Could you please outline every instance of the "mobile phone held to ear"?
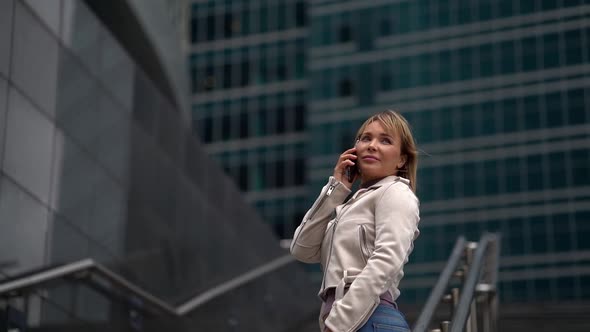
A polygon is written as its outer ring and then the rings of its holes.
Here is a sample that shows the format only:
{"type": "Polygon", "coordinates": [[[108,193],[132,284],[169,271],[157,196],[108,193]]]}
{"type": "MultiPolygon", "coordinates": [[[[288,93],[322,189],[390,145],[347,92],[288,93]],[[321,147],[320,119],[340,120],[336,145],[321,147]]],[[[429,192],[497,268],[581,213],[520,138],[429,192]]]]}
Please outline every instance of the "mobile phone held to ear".
{"type": "MultiPolygon", "coordinates": [[[[352,183],[358,173],[358,169],[357,162],[355,159],[355,165],[347,167],[345,172],[346,172],[345,174],[347,178],[348,182],[352,183]]],[[[355,153],[354,153],[355,155],[357,154],[355,153]]]]}

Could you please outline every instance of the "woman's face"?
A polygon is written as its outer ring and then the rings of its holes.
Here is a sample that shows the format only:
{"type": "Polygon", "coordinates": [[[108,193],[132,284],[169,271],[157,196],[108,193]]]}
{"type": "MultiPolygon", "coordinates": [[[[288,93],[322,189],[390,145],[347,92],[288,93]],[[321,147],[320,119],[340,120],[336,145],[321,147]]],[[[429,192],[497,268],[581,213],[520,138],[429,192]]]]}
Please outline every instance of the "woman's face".
{"type": "Polygon", "coordinates": [[[396,175],[398,168],[402,168],[406,160],[406,156],[401,154],[401,140],[398,133],[392,134],[387,132],[379,121],[374,121],[366,126],[355,146],[358,158],[357,161],[361,174],[362,182],[365,182],[391,175],[396,175]]]}

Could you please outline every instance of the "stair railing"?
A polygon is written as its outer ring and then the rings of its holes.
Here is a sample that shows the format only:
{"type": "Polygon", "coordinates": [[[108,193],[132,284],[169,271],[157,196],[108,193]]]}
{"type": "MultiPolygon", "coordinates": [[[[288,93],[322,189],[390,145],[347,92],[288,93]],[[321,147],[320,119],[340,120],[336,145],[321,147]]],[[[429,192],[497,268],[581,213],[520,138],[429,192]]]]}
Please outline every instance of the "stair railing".
{"type": "Polygon", "coordinates": [[[466,242],[463,237],[458,237],[453,250],[438,280],[430,294],[412,330],[416,332],[423,332],[427,331],[437,308],[443,302],[450,303],[452,316],[449,320],[438,321],[438,327],[428,330],[432,332],[478,332],[481,328],[481,332],[497,332],[497,290],[499,250],[499,235],[487,233],[482,236],[479,242],[466,242]],[[448,293],[444,294],[450,286],[453,277],[458,278],[462,286],[461,290],[457,287],[452,287],[448,293]]]}
{"type": "Polygon", "coordinates": [[[0,281],[0,300],[26,296],[35,290],[47,288],[56,283],[63,282],[81,281],[89,283],[90,285],[103,291],[102,293],[112,297],[120,296],[120,291],[126,292],[128,296],[124,298],[126,303],[139,311],[155,315],[166,315],[176,317],[184,316],[209,301],[295,261],[292,255],[288,254],[277,258],[195,296],[177,306],[173,306],[138,286],[117,273],[92,259],[85,259],[22,274],[0,281]]]}

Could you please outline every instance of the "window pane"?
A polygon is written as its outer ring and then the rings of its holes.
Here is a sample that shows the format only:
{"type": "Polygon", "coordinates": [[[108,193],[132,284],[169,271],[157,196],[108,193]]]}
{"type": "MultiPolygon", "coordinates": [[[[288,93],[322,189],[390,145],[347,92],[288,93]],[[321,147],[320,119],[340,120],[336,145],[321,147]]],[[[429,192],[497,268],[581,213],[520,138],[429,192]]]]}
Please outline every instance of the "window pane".
{"type": "Polygon", "coordinates": [[[2,260],[19,262],[15,268],[19,271],[11,270],[14,273],[41,267],[44,262],[45,254],[48,212],[47,208],[39,203],[38,199],[29,195],[30,194],[16,185],[3,176],[0,180],[0,221],[0,234],[4,234],[0,248],[2,252],[2,260]]]}
{"type": "Polygon", "coordinates": [[[558,34],[548,34],[543,37],[543,43],[544,57],[543,55],[544,63],[544,67],[545,69],[549,68],[553,68],[559,66],[559,49],[558,34]]]}
{"type": "Polygon", "coordinates": [[[13,1],[0,1],[0,45],[4,45],[0,49],[0,73],[6,74],[8,71],[8,66],[11,48],[11,44],[10,41],[12,33],[12,16],[13,12],[12,7],[13,5],[13,1]]]}
{"type": "Polygon", "coordinates": [[[527,188],[529,191],[540,190],[544,188],[544,182],[543,184],[544,179],[543,168],[543,160],[542,156],[538,155],[528,156],[526,161],[527,179],[527,188]]]}
{"type": "Polygon", "coordinates": [[[586,149],[581,149],[579,150],[573,150],[571,153],[572,177],[572,185],[579,186],[590,185],[590,150],[586,149]]]}
{"type": "Polygon", "coordinates": [[[544,96],[545,101],[546,113],[546,122],[548,127],[558,127],[563,125],[564,121],[564,116],[563,118],[564,113],[562,107],[562,103],[561,92],[554,93],[548,94],[544,96]]]}
{"type": "Polygon", "coordinates": [[[571,90],[567,92],[567,120],[570,125],[586,123],[587,121],[585,109],[585,89],[578,89],[576,90],[571,90]]]}
{"type": "Polygon", "coordinates": [[[305,26],[307,21],[307,14],[306,1],[299,1],[296,5],[296,9],[295,13],[296,17],[296,24],[298,27],[305,26]]]}
{"type": "Polygon", "coordinates": [[[54,124],[47,119],[46,115],[41,114],[30,102],[14,89],[10,89],[8,110],[6,119],[5,146],[3,165],[3,171],[17,181],[41,201],[47,204],[49,200],[51,169],[53,150],[54,124]]]}

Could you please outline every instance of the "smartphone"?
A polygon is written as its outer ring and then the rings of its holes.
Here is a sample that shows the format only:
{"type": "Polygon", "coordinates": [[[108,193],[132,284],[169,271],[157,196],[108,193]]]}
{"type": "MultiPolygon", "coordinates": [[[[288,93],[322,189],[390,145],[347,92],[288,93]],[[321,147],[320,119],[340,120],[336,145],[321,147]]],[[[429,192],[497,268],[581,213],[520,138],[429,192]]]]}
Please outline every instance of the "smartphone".
{"type": "MultiPolygon", "coordinates": [[[[355,165],[347,167],[345,175],[346,175],[348,182],[352,183],[354,180],[358,172],[357,160],[355,160],[355,165]]],[[[356,153],[352,153],[355,154],[356,156],[356,153]]]]}

